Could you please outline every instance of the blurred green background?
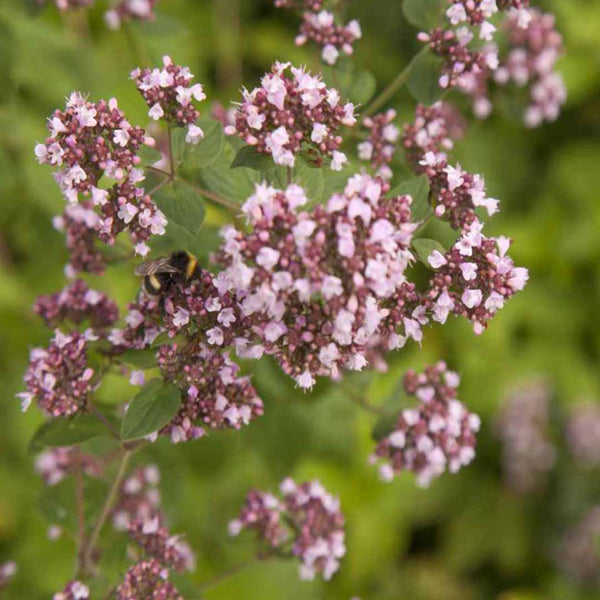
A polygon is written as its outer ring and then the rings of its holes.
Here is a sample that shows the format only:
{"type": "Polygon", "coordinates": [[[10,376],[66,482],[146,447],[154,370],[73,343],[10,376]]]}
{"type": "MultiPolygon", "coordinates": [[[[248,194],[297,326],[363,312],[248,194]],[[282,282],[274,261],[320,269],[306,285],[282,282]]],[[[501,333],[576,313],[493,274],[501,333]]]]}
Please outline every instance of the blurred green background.
{"type": "MultiPolygon", "coordinates": [[[[163,469],[163,500],[175,531],[185,531],[199,558],[193,582],[205,581],[253,554],[251,537],[231,540],[226,531],[249,487],[274,488],[287,473],[299,480],[316,477],[341,498],[347,521],[348,553],[339,572],[330,584],[299,582],[294,563],[271,561],[251,567],[204,594],[208,600],[304,600],[361,598],[365,600],[567,600],[600,598],[600,589],[571,582],[557,570],[551,556],[562,533],[600,499],[599,472],[580,473],[564,452],[544,491],[518,496],[503,485],[499,444],[493,432],[493,420],[510,386],[542,376],[552,384],[557,411],[554,433],[560,446],[561,413],[580,400],[600,401],[600,0],[547,0],[540,7],[555,13],[568,53],[559,63],[569,91],[568,103],[558,122],[529,132],[505,109],[481,124],[473,122],[455,154],[467,170],[485,174],[491,195],[502,200],[501,213],[487,223],[489,234],[512,236],[515,262],[530,269],[530,284],[499,313],[484,336],[474,336],[468,323],[458,320],[428,330],[421,350],[414,344],[391,356],[389,372],[376,377],[368,392],[371,403],[383,402],[397,386],[402,372],[443,358],[462,375],[460,398],[484,420],[476,461],[457,475],[445,475],[426,490],[419,490],[409,474],[385,485],[365,460],[372,450],[372,416],[353,404],[337,386],[320,384],[311,395],[302,395],[266,360],[254,367],[255,384],[266,403],[265,416],[241,432],[218,433],[200,441],[175,447],[163,440],[137,458],[153,460],[163,469]]],[[[298,21],[291,13],[274,9],[270,0],[160,0],[156,23],[111,33],[102,25],[102,1],[88,13],[61,15],[51,7],[32,16],[20,0],[1,0],[0,5],[0,72],[8,75],[0,87],[0,379],[2,386],[0,450],[0,561],[16,559],[20,571],[6,598],[47,599],[72,576],[74,548],[69,538],[48,542],[38,500],[42,487],[26,445],[42,418],[37,409],[21,415],[15,393],[21,389],[30,346],[47,344],[48,333],[29,310],[37,295],[61,289],[66,255],[63,237],[52,229],[50,221],[64,204],[47,168],[36,164],[32,146],[45,136],[45,119],[72,89],[90,93],[93,99],[115,96],[132,124],[147,125],[147,109],[127,76],[139,60],[156,61],[165,53],[190,67],[211,98],[228,105],[242,85],[253,86],[274,59],[317,65],[315,50],[292,45],[298,21]]],[[[417,49],[414,30],[403,19],[400,0],[351,1],[346,14],[361,21],[364,37],[356,46],[355,62],[375,74],[380,89],[405,66],[417,49]]],[[[92,284],[113,294],[123,304],[135,294],[138,283],[128,269],[110,268],[109,277],[92,279],[92,284]]],[[[415,102],[403,91],[393,101],[402,122],[412,117],[415,102]]],[[[133,388],[114,383],[109,392],[125,401],[133,388]]],[[[209,211],[206,230],[222,221],[223,215],[209,211]]]]}

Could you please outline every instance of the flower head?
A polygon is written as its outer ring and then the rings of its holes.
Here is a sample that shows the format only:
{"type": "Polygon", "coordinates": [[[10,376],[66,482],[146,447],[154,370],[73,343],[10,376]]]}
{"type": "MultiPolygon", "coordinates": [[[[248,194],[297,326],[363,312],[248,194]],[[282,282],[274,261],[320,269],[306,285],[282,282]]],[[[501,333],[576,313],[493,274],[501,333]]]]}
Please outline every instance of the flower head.
{"type": "Polygon", "coordinates": [[[379,468],[380,475],[383,480],[388,481],[401,472],[407,470],[413,471],[416,475],[418,484],[424,487],[447,470],[454,473],[471,462],[475,455],[476,433],[479,429],[480,421],[478,416],[469,412],[463,404],[457,400],[458,375],[447,368],[444,362],[425,368],[424,373],[418,374],[411,370],[404,377],[404,388],[407,394],[415,396],[420,401],[416,408],[403,410],[400,414],[395,429],[379,443],[372,458],[373,462],[381,461],[379,468]]]}
{"type": "Polygon", "coordinates": [[[247,529],[256,531],[259,537],[273,547],[281,549],[291,548],[291,554],[300,560],[299,572],[300,578],[312,580],[319,573],[328,581],[339,568],[341,559],[345,554],[344,518],[340,510],[339,500],[328,493],[317,480],[297,485],[292,479],[287,478],[280,485],[281,499],[270,493],[255,491],[248,492],[245,504],[238,518],[230,523],[229,530],[231,535],[237,535],[243,530],[247,529]]]}
{"type": "Polygon", "coordinates": [[[339,150],[342,140],[338,132],[342,125],[351,126],[355,123],[354,107],[351,103],[341,104],[339,92],[332,88],[328,88],[319,76],[313,76],[303,68],[296,68],[287,63],[275,63],[271,71],[262,78],[261,85],[250,92],[244,90],[242,102],[236,111],[235,126],[226,127],[226,133],[238,135],[262,154],[270,154],[276,164],[293,167],[297,155],[303,146],[307,146],[316,163],[321,164],[325,156],[333,158],[332,168],[336,169],[344,163],[345,157],[339,150]]]}

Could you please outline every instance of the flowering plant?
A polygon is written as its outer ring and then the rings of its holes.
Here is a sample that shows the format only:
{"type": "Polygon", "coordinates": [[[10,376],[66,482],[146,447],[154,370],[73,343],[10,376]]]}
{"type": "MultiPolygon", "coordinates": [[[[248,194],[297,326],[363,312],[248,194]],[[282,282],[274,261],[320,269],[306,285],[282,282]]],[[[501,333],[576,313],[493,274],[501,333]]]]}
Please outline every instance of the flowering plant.
{"type": "MultiPolygon", "coordinates": [[[[200,105],[208,96],[189,68],[164,55],[162,63],[140,65],[129,74],[152,123],[132,126],[114,98],[102,101],[76,91],[48,118],[48,136],[34,147],[38,162],[49,166],[66,202],[53,224],[64,236],[69,256],[64,289],[37,299],[33,310],[53,332],[46,348],[32,348],[20,398],[23,411],[35,406],[48,418],[33,437],[37,469],[48,488],[74,480],[76,571],[54,600],[96,597],[180,599],[177,574],[195,569],[196,559],[189,540],[172,533],[160,496],[158,468],[142,459],[161,438],[177,444],[252,426],[268,409],[250,375],[256,363],[272,363],[304,393],[327,381],[378,417],[371,458],[384,482],[411,470],[423,488],[447,471],[454,474],[474,460],[480,419],[458,400],[459,375],[439,361],[419,373],[409,369],[402,383],[411,406],[396,402],[388,411],[372,405],[360,390],[366,374],[385,369],[394,351],[421,343],[430,329],[446,323],[451,315],[467,318],[475,334],[481,336],[508,300],[525,287],[529,273],[508,255],[511,239],[490,234],[486,221],[499,211],[499,201],[489,195],[483,175],[466,171],[452,156],[455,142],[465,134],[465,120],[443,92],[455,87],[473,97],[477,116],[489,114],[491,83],[532,82],[531,101],[524,113],[527,126],[556,118],[565,93],[552,69],[563,47],[551,19],[526,6],[526,2],[450,1],[424,10],[410,0],[403,6],[409,21],[428,31],[417,36],[427,47],[377,96],[360,82],[371,78],[348,64],[362,29],[354,19],[345,25],[320,2],[274,2],[302,13],[297,45],[315,41],[328,68],[322,74],[292,63],[275,61],[251,92],[244,88],[234,110],[211,119],[200,105]],[[124,262],[145,277],[126,307],[91,285],[91,275],[105,289],[115,265],[124,262]],[[107,539],[125,540],[127,565],[119,581],[102,578],[107,539]],[[393,107],[380,112],[405,82],[415,99],[414,117],[402,125],[393,107]],[[224,225],[209,257],[201,243],[207,210],[215,211],[224,225]],[[111,404],[101,399],[111,377],[126,378],[138,391],[111,404]],[[493,47],[476,45],[475,38],[490,42],[504,31],[510,51],[502,61],[493,47]],[[101,506],[89,517],[85,500],[101,486],[101,506]],[[502,13],[503,23],[491,23],[502,13]]],[[[288,477],[280,484],[281,497],[251,489],[238,517],[229,523],[231,536],[250,530],[258,535],[257,557],[298,560],[300,578],[329,580],[342,566],[346,550],[343,502],[316,481],[296,483],[288,477]]],[[[111,28],[130,18],[153,15],[154,3],[120,2],[106,14],[111,28]]],[[[81,3],[58,3],[60,11],[80,7],[81,3]]],[[[65,516],[53,527],[72,527],[65,516]]]]}

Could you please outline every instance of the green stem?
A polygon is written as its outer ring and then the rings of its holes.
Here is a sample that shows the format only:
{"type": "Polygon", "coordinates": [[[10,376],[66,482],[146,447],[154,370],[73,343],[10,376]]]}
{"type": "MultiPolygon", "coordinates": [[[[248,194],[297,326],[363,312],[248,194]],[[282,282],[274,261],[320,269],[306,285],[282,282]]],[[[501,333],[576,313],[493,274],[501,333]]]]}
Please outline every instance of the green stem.
{"type": "Polygon", "coordinates": [[[83,549],[81,564],[79,571],[81,573],[86,573],[89,569],[92,559],[92,555],[97,542],[115,501],[122,482],[128,465],[134,450],[124,450],[118,469],[106,498],[99,517],[86,544],[83,549]]]}
{"type": "Polygon", "coordinates": [[[85,537],[85,498],[83,474],[83,470],[81,456],[81,451],[78,446],[75,451],[76,464],[75,475],[75,492],[77,523],[77,555],[76,570],[78,573],[82,566],[83,556],[83,550],[86,544],[85,537]]]}
{"type": "Polygon", "coordinates": [[[373,114],[389,101],[402,87],[408,79],[412,68],[412,60],[396,77],[369,105],[362,114],[363,117],[369,116],[373,114]]]}
{"type": "Polygon", "coordinates": [[[173,178],[175,177],[176,171],[173,152],[172,139],[172,128],[170,123],[168,126],[168,150],[169,154],[170,172],[170,177],[173,178]]]}

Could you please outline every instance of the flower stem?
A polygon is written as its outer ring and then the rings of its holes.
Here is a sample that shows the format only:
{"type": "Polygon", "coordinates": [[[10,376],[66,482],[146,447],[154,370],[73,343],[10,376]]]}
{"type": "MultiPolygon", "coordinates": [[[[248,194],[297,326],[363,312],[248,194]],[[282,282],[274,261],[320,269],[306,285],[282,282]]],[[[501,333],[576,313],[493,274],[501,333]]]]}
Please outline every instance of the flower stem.
{"type": "Polygon", "coordinates": [[[89,569],[92,559],[92,555],[97,542],[115,501],[121,484],[126,472],[130,460],[134,450],[124,450],[121,460],[98,519],[86,544],[83,549],[78,573],[86,573],[89,569]]]}
{"type": "Polygon", "coordinates": [[[77,521],[77,570],[79,570],[82,560],[82,554],[86,544],[85,535],[85,497],[83,473],[83,469],[81,455],[81,451],[78,446],[75,450],[75,460],[76,464],[75,473],[75,494],[77,521]]]}
{"type": "Polygon", "coordinates": [[[407,81],[411,71],[413,62],[411,61],[396,77],[369,105],[362,114],[363,117],[369,116],[373,114],[389,101],[402,87],[407,81]]]}

